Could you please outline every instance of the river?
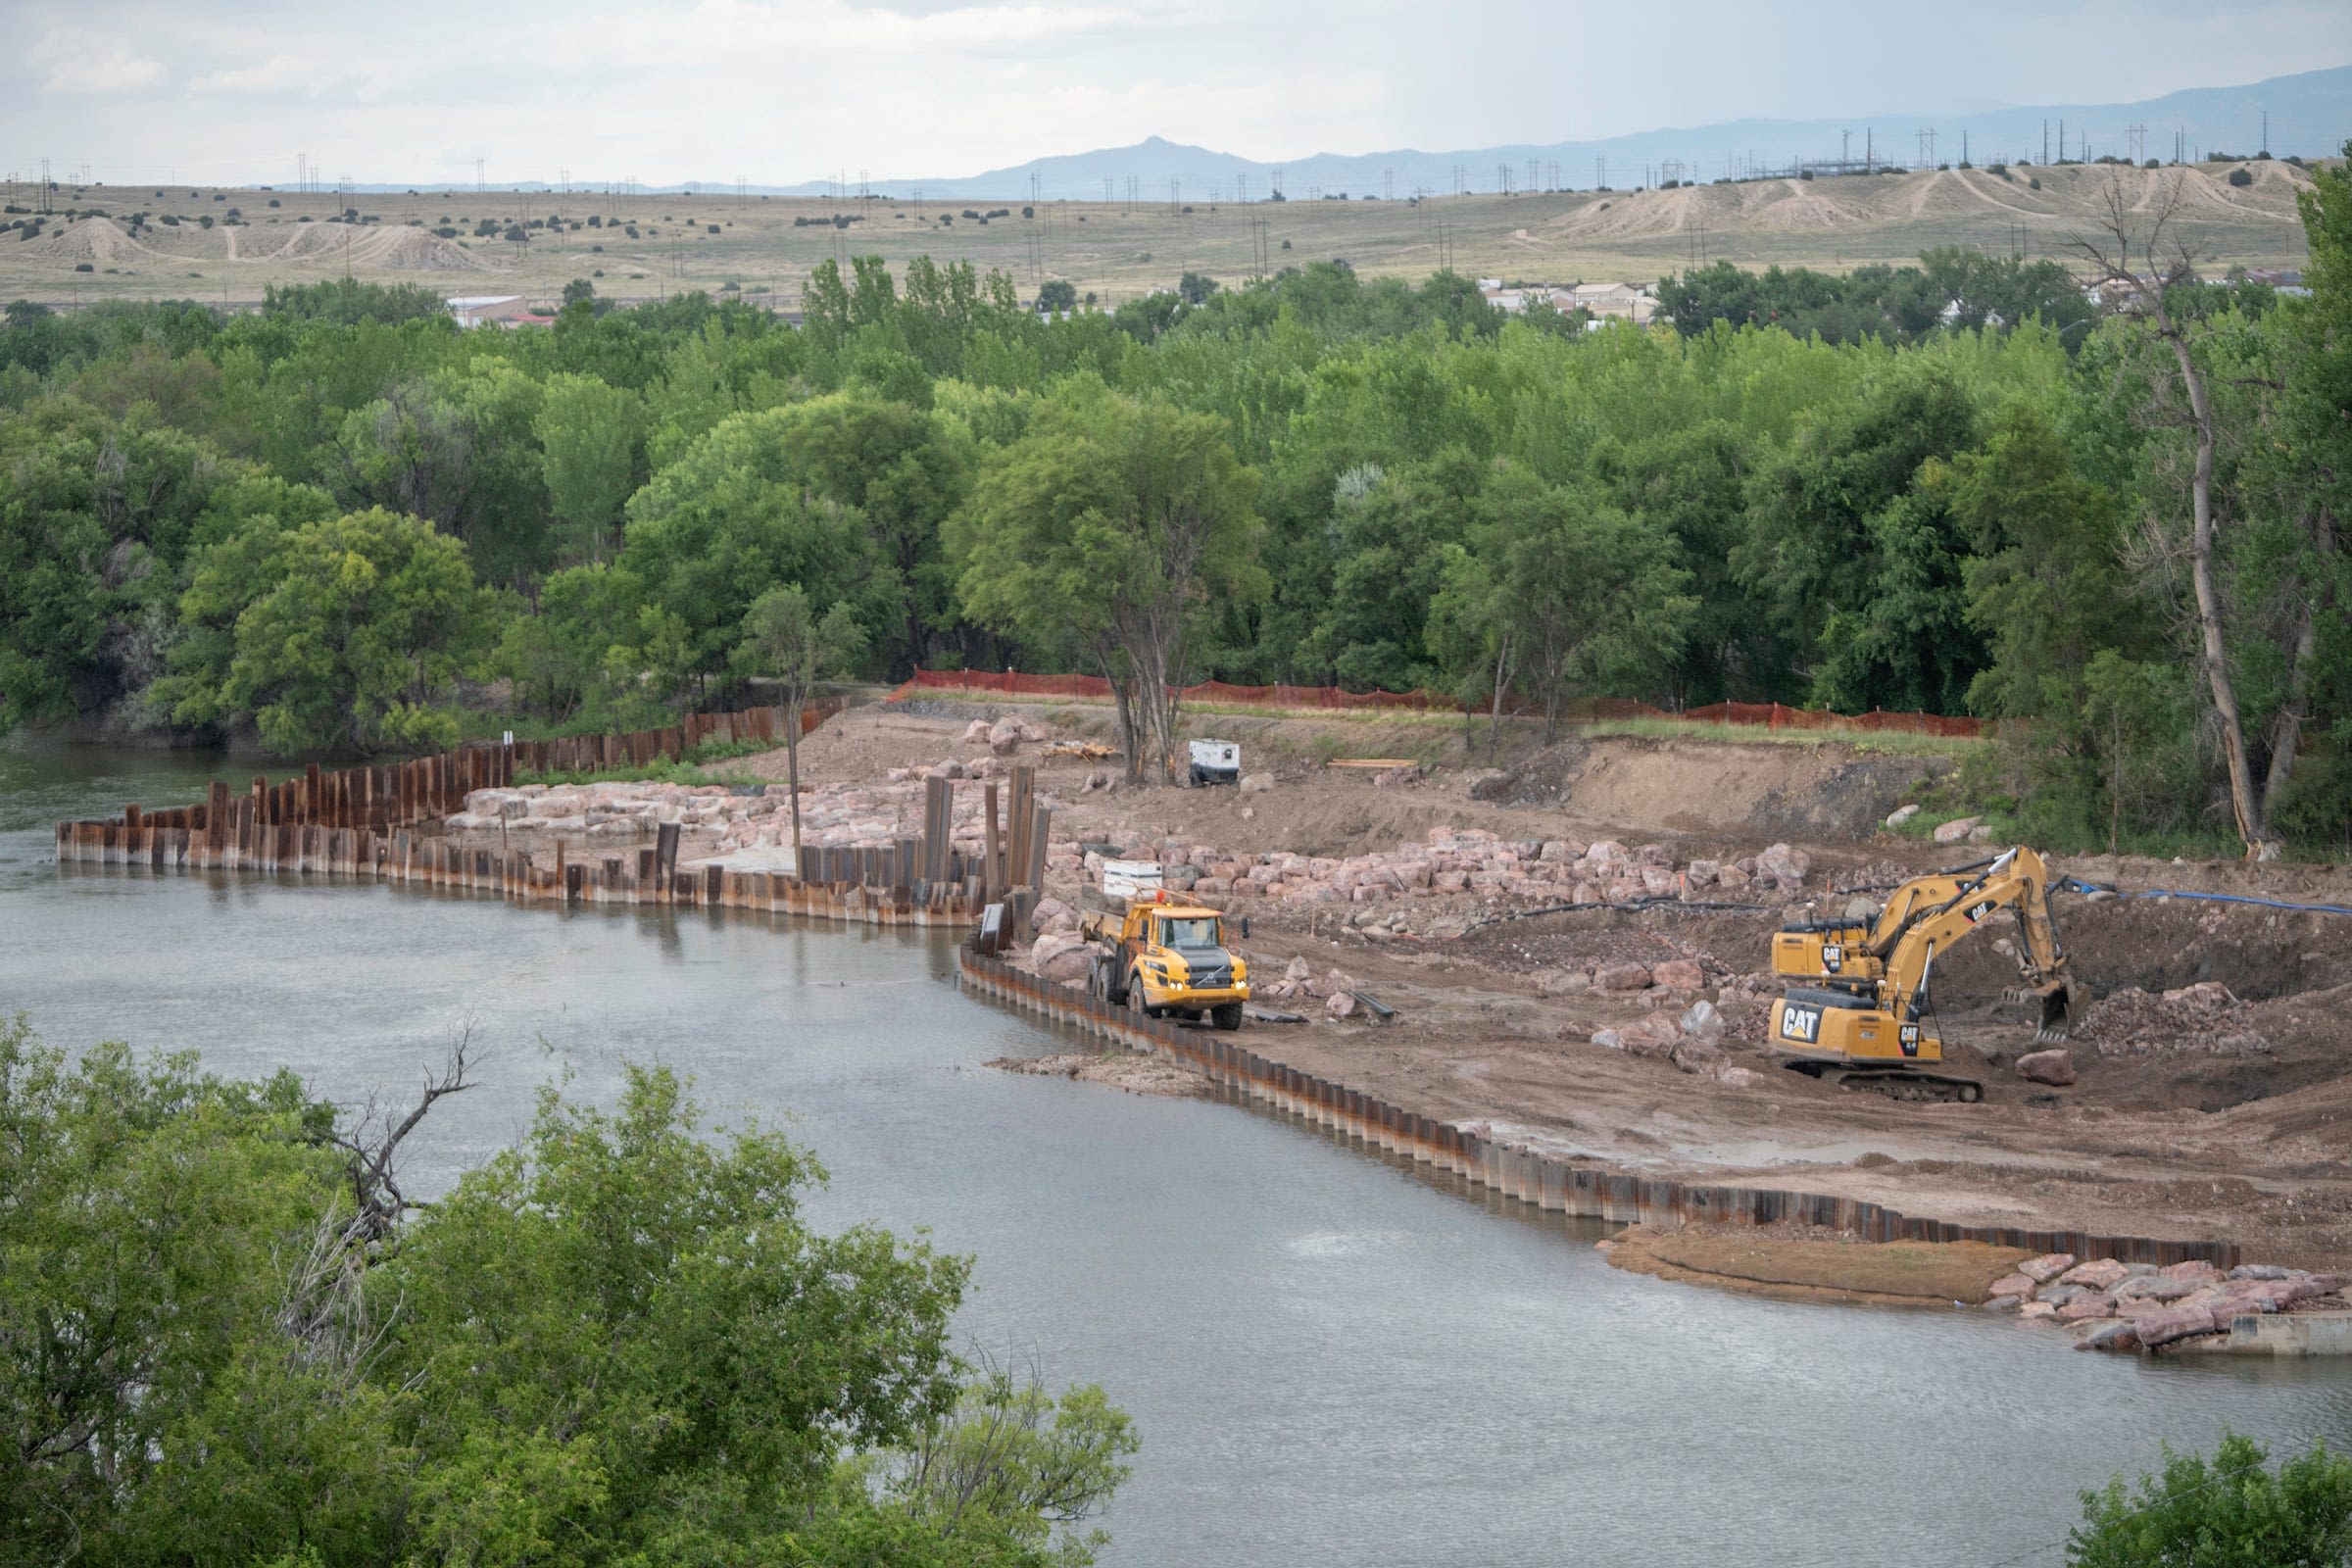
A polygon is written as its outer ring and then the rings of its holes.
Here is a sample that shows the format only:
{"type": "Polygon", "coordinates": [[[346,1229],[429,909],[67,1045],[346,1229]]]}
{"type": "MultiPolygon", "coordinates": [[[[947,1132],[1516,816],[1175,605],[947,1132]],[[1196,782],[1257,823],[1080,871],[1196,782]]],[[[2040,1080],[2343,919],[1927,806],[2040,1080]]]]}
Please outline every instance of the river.
{"type": "Polygon", "coordinates": [[[2234,1428],[2292,1451],[2316,1436],[2352,1447],[2352,1364],[2074,1354],[2049,1337],[1976,1312],[1850,1309],[1757,1300],[1611,1271],[1590,1246],[1606,1228],[1459,1196],[1429,1176],[1252,1110],[993,1072],[986,1059],[1061,1048],[1055,1032],[960,995],[943,937],[792,926],[735,913],[516,908],[483,896],[54,866],[51,821],[189,801],[212,774],[250,775],[219,758],[0,746],[0,1015],[23,1009],[50,1042],[197,1049],[215,1071],[255,1075],[286,1063],[338,1101],[408,1096],[462,1029],[485,1052],[481,1088],[435,1106],[408,1172],[426,1191],[519,1134],[539,1085],[564,1074],[576,1095],[610,1099],[624,1059],[672,1063],[718,1119],[779,1118],[832,1172],[810,1211],[828,1226],[866,1218],[978,1256],[961,1326],[970,1346],[1042,1367],[1050,1382],[1096,1381],[1136,1416],[1145,1447],[1109,1518],[1112,1565],[1356,1564],[1414,1561],[1784,1565],[2058,1563],[2082,1490],[2234,1428]]]}

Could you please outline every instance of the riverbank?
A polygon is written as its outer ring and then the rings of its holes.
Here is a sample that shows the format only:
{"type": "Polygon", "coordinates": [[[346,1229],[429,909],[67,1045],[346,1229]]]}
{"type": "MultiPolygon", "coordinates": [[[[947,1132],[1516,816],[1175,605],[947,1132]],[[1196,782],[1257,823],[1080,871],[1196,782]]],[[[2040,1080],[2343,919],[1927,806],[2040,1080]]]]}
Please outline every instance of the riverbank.
{"type": "MultiPolygon", "coordinates": [[[[1100,718],[1080,711],[937,715],[878,706],[842,715],[803,742],[805,830],[815,844],[886,845],[914,828],[929,779],[953,782],[957,845],[977,846],[977,781],[1019,760],[1035,767],[1055,826],[1035,935],[1058,934],[1107,856],[1158,859],[1175,885],[1250,920],[1244,946],[1266,1001],[1303,1021],[1251,1031],[1284,1063],[1549,1158],[1599,1163],[1648,1179],[1803,1191],[1968,1225],[2226,1242],[2262,1262],[2328,1272],[2352,1260],[2352,1079],[2345,1076],[2352,954],[2341,920],[2287,909],[2165,899],[2075,900],[2062,912],[2078,972],[2096,997],[2062,1088],[2018,1077],[2033,1027],[1999,1000],[2013,973],[1995,938],[1938,961],[1938,1010],[1955,1064],[1987,1082],[1982,1106],[1896,1102],[1783,1073],[1761,1043],[1769,935],[1784,918],[1838,911],[1903,876],[1971,853],[1884,837],[1759,840],[1758,826],[1867,815],[1921,777],[1832,748],[1593,740],[1484,769],[1465,757],[1373,772],[1328,767],[1306,719],[1263,733],[1241,791],[1129,787],[1083,747],[1100,741],[1100,718]],[[1366,993],[1393,1010],[1385,1023],[1348,1000],[1366,993]]],[[[559,791],[487,793],[443,827],[452,842],[549,861],[570,834],[635,843],[669,822],[684,864],[772,854],[789,835],[780,790],[601,785],[625,810],[559,791]]],[[[2344,903],[2352,878],[2332,867],[2159,864],[2101,860],[2062,868],[2131,893],[2159,888],[2344,903]]],[[[783,772],[780,751],[727,763],[764,781],[783,772]]]]}

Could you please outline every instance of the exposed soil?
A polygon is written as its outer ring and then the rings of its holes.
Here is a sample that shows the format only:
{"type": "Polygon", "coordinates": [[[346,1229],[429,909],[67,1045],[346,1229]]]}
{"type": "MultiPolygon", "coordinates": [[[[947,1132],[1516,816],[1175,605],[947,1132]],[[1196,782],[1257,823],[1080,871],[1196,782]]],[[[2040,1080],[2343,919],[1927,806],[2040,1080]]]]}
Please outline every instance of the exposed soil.
{"type": "Polygon", "coordinates": [[[1701,1225],[1662,1228],[1635,1224],[1602,1243],[1612,1266],[1672,1279],[1710,1284],[1778,1298],[1903,1304],[1981,1304],[1990,1297],[1992,1285],[2034,1253],[1976,1243],[1862,1243],[1851,1237],[1819,1234],[1797,1227],[1701,1225]]]}
{"type": "MultiPolygon", "coordinates": [[[[1938,956],[1936,1009],[1950,1070],[1984,1082],[1983,1104],[1903,1102],[1787,1072],[1762,1045],[1770,935],[1785,918],[1844,909],[1849,894],[1991,853],[1869,834],[1888,797],[1940,761],[1825,744],[1592,739],[1498,760],[1484,754],[1483,731],[1419,720],[1209,717],[1200,731],[1242,741],[1246,774],[1271,777],[1250,792],[1119,785],[1116,764],[1022,752],[1054,808],[1054,839],[1142,849],[1163,842],[1339,857],[1392,851],[1438,828],[1484,828],[1512,841],[1570,837],[1666,845],[1676,858],[1755,856],[1773,838],[1795,842],[1812,862],[1799,892],[1723,894],[1719,906],[1588,907],[1541,914],[1479,893],[1421,894],[1377,906],[1390,923],[1365,929],[1358,906],[1309,908],[1265,898],[1232,901],[1251,923],[1241,945],[1262,982],[1300,957],[1317,975],[1338,969],[1397,1012],[1386,1025],[1333,1017],[1314,996],[1277,1003],[1306,1022],[1250,1025],[1251,1047],[1297,1067],[1544,1151],[1667,1175],[1849,1195],[1944,1220],[2236,1241],[2249,1260],[2327,1270],[2352,1261],[2352,919],[2252,906],[2064,896],[2056,914],[2089,1005],[2070,1050],[2078,1082],[2060,1090],[2019,1080],[2016,1058],[2036,1049],[2034,1020],[2002,998],[2016,967],[1996,930],[1938,956]],[[1610,1049],[1595,1033],[1659,1027],[1704,998],[1728,1025],[1713,1054],[1610,1049]],[[1695,959],[1704,983],[1698,991],[1605,993],[1582,982],[1602,963],[1695,959]],[[1332,757],[1418,757],[1432,769],[1407,785],[1322,765],[1332,757]],[[1865,830],[1801,838],[1760,822],[1864,822],[1865,830]]],[[[964,726],[1002,707],[947,702],[852,710],[803,743],[805,782],[877,781],[891,769],[973,759],[964,726]]],[[[2348,905],[2352,868],[2310,864],[2179,863],[2099,857],[2061,861],[2060,872],[2131,894],[2165,889],[2348,905]]],[[[1018,710],[1055,735],[1105,739],[1108,713],[1080,704],[1018,710]]],[[[781,779],[783,753],[725,764],[781,779]]],[[[1084,890],[1065,872],[1047,891],[1074,903],[1084,890]]]]}
{"type": "Polygon", "coordinates": [[[1058,1054],[1036,1057],[1008,1057],[990,1060],[988,1066],[1012,1073],[1061,1077],[1118,1088],[1131,1093],[1171,1098],[1205,1098],[1210,1087],[1200,1075],[1172,1061],[1114,1052],[1102,1054],[1058,1054]]]}

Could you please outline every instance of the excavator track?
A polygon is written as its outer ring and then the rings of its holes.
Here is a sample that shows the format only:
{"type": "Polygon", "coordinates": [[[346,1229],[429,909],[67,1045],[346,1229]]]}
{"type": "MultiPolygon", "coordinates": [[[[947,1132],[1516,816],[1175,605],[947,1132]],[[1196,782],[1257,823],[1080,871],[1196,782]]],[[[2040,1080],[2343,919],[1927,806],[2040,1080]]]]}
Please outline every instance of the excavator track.
{"type": "Polygon", "coordinates": [[[1902,1102],[1977,1103],[1983,1100],[1984,1086],[1978,1081],[1903,1067],[1852,1067],[1817,1060],[1789,1060],[1783,1063],[1788,1069],[1838,1087],[1875,1092],[1902,1102]]]}

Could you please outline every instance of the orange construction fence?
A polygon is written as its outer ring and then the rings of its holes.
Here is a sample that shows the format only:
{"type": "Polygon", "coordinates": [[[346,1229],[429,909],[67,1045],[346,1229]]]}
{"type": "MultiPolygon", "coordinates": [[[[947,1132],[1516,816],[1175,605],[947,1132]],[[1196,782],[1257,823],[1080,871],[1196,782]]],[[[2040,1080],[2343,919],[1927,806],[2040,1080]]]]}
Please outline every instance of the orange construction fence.
{"type": "MultiPolygon", "coordinates": [[[[1563,715],[1578,720],[1648,717],[1791,730],[1915,733],[1973,739],[1983,732],[1977,718],[1882,711],[1851,715],[1767,704],[1722,703],[1675,713],[1635,700],[1591,698],[1563,705],[1563,715]]],[[[1210,681],[1181,689],[1184,701],[1306,710],[1386,710],[1461,711],[1463,705],[1450,696],[1428,692],[1348,692],[1338,688],[1285,685],[1248,686],[1210,681]]],[[[900,691],[956,690],[1020,698],[1111,699],[1109,683],[1099,675],[916,670],[900,691]]],[[[1522,703],[1505,710],[1521,714],[1542,710],[1522,703]]]]}

